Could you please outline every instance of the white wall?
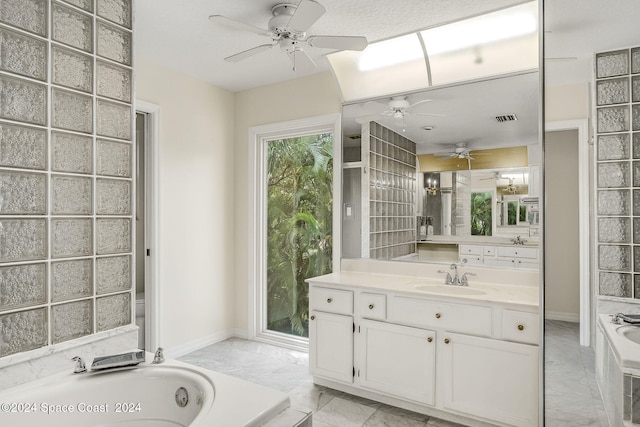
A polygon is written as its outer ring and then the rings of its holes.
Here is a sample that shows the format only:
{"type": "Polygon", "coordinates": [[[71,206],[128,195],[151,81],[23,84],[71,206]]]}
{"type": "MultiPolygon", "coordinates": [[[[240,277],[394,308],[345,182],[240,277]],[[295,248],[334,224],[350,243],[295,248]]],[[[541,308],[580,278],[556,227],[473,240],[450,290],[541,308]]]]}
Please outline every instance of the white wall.
{"type": "MultiPolygon", "coordinates": [[[[253,89],[236,93],[235,102],[235,172],[234,176],[235,190],[234,210],[235,216],[235,321],[236,333],[241,336],[246,336],[248,329],[248,304],[249,268],[248,259],[249,255],[247,225],[249,220],[248,203],[248,139],[249,127],[281,122],[341,112],[341,102],[339,89],[332,75],[327,72],[278,84],[253,89]]],[[[337,237],[336,242],[340,241],[337,237]]]]}
{"type": "Polygon", "coordinates": [[[159,345],[175,353],[181,346],[184,350],[191,343],[224,338],[232,333],[234,318],[234,191],[234,94],[138,58],[136,65],[136,99],[160,105],[160,213],[160,279],[161,283],[160,332],[159,345]]]}

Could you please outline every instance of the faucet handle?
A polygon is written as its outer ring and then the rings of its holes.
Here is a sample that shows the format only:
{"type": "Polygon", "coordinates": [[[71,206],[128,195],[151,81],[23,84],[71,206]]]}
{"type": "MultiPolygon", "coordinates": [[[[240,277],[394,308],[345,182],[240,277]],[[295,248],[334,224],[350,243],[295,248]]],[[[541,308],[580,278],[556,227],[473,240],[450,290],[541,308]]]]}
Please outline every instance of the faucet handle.
{"type": "Polygon", "coordinates": [[[437,270],[437,273],[442,273],[442,274],[446,273],[445,284],[448,285],[452,284],[453,283],[453,279],[450,273],[447,272],[443,270],[437,270]]]}
{"type": "Polygon", "coordinates": [[[78,356],[74,356],[71,360],[76,362],[75,367],[73,372],[74,374],[78,374],[87,372],[86,366],[82,358],[78,356]]]}
{"type": "Polygon", "coordinates": [[[478,275],[476,273],[466,272],[461,276],[460,282],[461,286],[468,286],[468,277],[466,276],[474,276],[478,275]]]}
{"type": "Polygon", "coordinates": [[[165,361],[163,353],[163,348],[159,346],[155,353],[154,358],[152,362],[154,364],[159,364],[164,362],[165,361]]]}

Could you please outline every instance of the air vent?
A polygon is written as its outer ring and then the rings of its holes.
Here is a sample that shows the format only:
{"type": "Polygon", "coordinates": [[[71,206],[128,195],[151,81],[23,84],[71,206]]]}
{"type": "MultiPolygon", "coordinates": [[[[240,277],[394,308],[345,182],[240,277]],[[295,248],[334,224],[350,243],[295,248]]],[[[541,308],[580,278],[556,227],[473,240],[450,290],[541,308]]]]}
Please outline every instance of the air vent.
{"type": "Polygon", "coordinates": [[[498,123],[502,123],[506,122],[515,121],[517,120],[517,116],[514,114],[508,114],[510,115],[505,115],[495,116],[495,118],[498,123]]]}

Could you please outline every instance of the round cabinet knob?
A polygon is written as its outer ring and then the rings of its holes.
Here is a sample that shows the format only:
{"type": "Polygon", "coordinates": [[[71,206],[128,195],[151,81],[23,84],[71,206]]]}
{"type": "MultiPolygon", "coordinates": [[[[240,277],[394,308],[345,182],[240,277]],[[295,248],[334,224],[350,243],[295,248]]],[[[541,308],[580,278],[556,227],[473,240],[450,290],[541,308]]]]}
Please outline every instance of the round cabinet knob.
{"type": "Polygon", "coordinates": [[[368,307],[370,310],[373,310],[374,306],[373,304],[369,304],[368,307]]]}
{"type": "Polygon", "coordinates": [[[310,318],[311,320],[315,320],[315,316],[312,315],[310,318]]]}
{"type": "Polygon", "coordinates": [[[332,300],[332,298],[328,298],[327,301],[327,303],[332,303],[333,298],[332,300]]]}
{"type": "Polygon", "coordinates": [[[433,338],[432,337],[428,337],[427,340],[427,342],[431,343],[433,340],[433,338]]]}
{"type": "Polygon", "coordinates": [[[445,338],[444,341],[445,344],[449,344],[450,342],[451,341],[447,338],[445,338]]]}
{"type": "Polygon", "coordinates": [[[517,326],[517,328],[519,331],[523,331],[524,329],[524,325],[520,324],[517,326]]]}
{"type": "Polygon", "coordinates": [[[439,319],[441,316],[441,314],[440,313],[436,313],[435,316],[435,317],[439,319]]]}

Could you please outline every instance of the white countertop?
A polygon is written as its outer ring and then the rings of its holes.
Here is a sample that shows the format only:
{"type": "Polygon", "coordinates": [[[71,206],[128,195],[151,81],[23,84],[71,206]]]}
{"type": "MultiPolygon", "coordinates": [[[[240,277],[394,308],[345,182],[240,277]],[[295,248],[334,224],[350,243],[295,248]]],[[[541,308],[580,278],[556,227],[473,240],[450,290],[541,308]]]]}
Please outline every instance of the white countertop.
{"type": "MultiPolygon", "coordinates": [[[[612,316],[608,314],[600,314],[598,319],[599,325],[605,334],[607,339],[618,362],[618,365],[623,373],[638,375],[640,374],[640,344],[634,342],[617,333],[617,329],[629,325],[628,323],[621,321],[621,324],[617,324],[611,323],[612,316]]],[[[639,328],[640,326],[633,326],[639,328]]]]}
{"type": "Polygon", "coordinates": [[[469,277],[469,286],[465,287],[450,285],[444,285],[444,273],[441,278],[403,275],[386,274],[346,271],[339,272],[308,279],[309,283],[339,286],[343,285],[408,294],[419,296],[428,296],[434,299],[446,301],[463,300],[467,302],[473,301],[497,303],[516,304],[531,308],[538,308],[540,297],[538,287],[519,284],[492,283],[476,281],[474,277],[469,277]]]}
{"type": "Polygon", "coordinates": [[[490,236],[492,237],[480,236],[455,236],[433,235],[435,236],[430,236],[425,240],[417,240],[417,243],[444,244],[457,244],[476,245],[499,246],[511,246],[538,247],[538,238],[521,237],[525,241],[525,245],[514,245],[510,237],[490,236]]]}

